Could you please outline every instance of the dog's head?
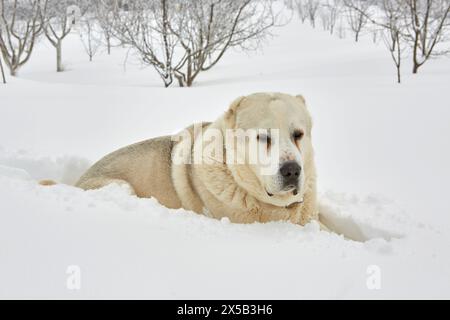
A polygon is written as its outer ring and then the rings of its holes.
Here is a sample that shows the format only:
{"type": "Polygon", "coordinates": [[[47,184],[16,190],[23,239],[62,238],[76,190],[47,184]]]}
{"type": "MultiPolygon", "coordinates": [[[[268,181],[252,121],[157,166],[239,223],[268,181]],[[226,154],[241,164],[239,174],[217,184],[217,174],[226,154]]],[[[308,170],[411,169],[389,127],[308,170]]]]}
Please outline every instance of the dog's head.
{"type": "Polygon", "coordinates": [[[245,163],[227,162],[236,182],[259,200],[268,203],[278,206],[287,206],[302,202],[306,187],[305,181],[312,166],[313,150],[311,140],[312,121],[302,96],[294,96],[278,93],[259,93],[239,98],[233,102],[224,117],[224,128],[232,130],[246,132],[245,144],[242,148],[243,138],[240,143],[226,143],[226,158],[230,158],[231,153],[235,159],[245,159],[245,163]]]}

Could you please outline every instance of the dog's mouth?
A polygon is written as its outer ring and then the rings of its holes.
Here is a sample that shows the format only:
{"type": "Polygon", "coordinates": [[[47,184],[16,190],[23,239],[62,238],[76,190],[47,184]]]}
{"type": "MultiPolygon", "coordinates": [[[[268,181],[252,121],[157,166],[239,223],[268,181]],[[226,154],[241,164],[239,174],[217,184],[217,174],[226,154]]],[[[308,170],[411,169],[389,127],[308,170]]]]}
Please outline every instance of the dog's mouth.
{"type": "MultiPolygon", "coordinates": [[[[300,198],[302,199],[293,202],[289,204],[284,206],[284,208],[289,209],[291,209],[303,204],[304,200],[304,198],[300,198]]],[[[290,189],[281,193],[284,194],[290,193],[294,196],[297,196],[299,192],[298,189],[299,188],[292,188],[290,189]]],[[[276,195],[266,190],[267,195],[270,197],[274,197],[276,195]]]]}
{"type": "Polygon", "coordinates": [[[297,201],[290,204],[285,207],[288,209],[290,209],[302,204],[303,204],[304,200],[303,197],[300,201],[297,201]]]}
{"type": "MultiPolygon", "coordinates": [[[[299,192],[298,193],[298,188],[292,187],[294,188],[291,188],[287,190],[283,190],[283,194],[293,193],[292,194],[293,196],[297,196],[299,192]]],[[[269,197],[273,197],[274,195],[274,194],[269,192],[269,191],[266,190],[266,192],[269,197]]]]}

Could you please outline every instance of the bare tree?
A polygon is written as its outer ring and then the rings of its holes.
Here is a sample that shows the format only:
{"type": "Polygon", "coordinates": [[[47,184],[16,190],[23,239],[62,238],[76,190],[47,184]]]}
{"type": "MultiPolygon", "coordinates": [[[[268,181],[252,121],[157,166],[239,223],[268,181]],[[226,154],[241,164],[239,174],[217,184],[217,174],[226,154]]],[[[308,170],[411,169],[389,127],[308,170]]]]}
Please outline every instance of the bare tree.
{"type": "Polygon", "coordinates": [[[405,51],[405,42],[403,38],[403,30],[405,29],[405,25],[403,17],[403,11],[402,2],[407,0],[378,0],[375,13],[370,10],[365,10],[351,1],[346,1],[346,6],[365,16],[367,20],[371,22],[375,27],[381,29],[383,39],[393,61],[396,69],[397,78],[397,82],[401,84],[401,68],[403,56],[403,52],[405,51]]]}
{"type": "Polygon", "coordinates": [[[198,75],[202,72],[209,70],[215,66],[229,49],[238,47],[247,50],[257,48],[261,41],[268,33],[268,29],[275,24],[276,17],[273,13],[270,0],[198,0],[194,1],[172,0],[145,0],[132,2],[127,12],[116,10],[114,35],[128,45],[140,56],[142,62],[153,67],[159,74],[166,87],[170,86],[175,79],[180,86],[191,86],[198,75]]]}
{"type": "Polygon", "coordinates": [[[355,41],[358,42],[359,38],[361,32],[368,22],[367,16],[370,8],[374,1],[368,0],[343,0],[346,8],[346,17],[350,28],[355,36],[355,41]]]}
{"type": "Polygon", "coordinates": [[[42,17],[44,34],[56,51],[56,68],[57,72],[62,72],[64,68],[62,62],[62,45],[63,41],[71,31],[73,26],[72,22],[73,18],[71,12],[68,11],[69,7],[77,4],[77,0],[44,0],[44,7],[42,17]]]}
{"type": "Polygon", "coordinates": [[[449,39],[450,23],[450,0],[403,0],[401,3],[405,21],[405,26],[404,35],[412,47],[413,69],[413,73],[416,74],[421,66],[427,62],[430,58],[446,54],[450,52],[446,50],[438,50],[436,49],[439,44],[449,39]]]}
{"type": "Polygon", "coordinates": [[[122,3],[116,0],[103,0],[99,1],[95,1],[95,12],[97,21],[103,33],[108,55],[111,54],[112,43],[113,37],[114,20],[115,12],[121,7],[122,3]]]}
{"type": "Polygon", "coordinates": [[[337,32],[338,36],[340,39],[344,39],[346,36],[347,29],[347,25],[343,18],[341,16],[338,20],[337,25],[337,32]]]}
{"type": "Polygon", "coordinates": [[[80,38],[84,47],[85,51],[89,57],[89,61],[92,62],[94,57],[97,53],[101,45],[101,31],[100,31],[95,18],[92,14],[87,13],[80,19],[80,38]]]}
{"type": "Polygon", "coordinates": [[[383,31],[379,27],[374,25],[374,27],[369,29],[372,37],[372,40],[374,44],[378,43],[380,33],[381,35],[383,31]]]}
{"type": "Polygon", "coordinates": [[[404,48],[401,39],[402,28],[401,19],[401,10],[393,1],[389,0],[383,0],[383,4],[382,4],[385,17],[383,24],[385,28],[384,29],[383,38],[386,46],[389,50],[397,72],[397,82],[401,84],[401,72],[402,56],[404,48]]]}
{"type": "Polygon", "coordinates": [[[316,18],[319,11],[320,6],[320,2],[316,0],[307,0],[305,4],[307,14],[311,24],[314,28],[316,25],[316,18]]]}
{"type": "MultiPolygon", "coordinates": [[[[297,12],[303,24],[306,20],[309,20],[311,24],[312,28],[316,26],[316,19],[320,12],[320,10],[321,4],[319,0],[293,0],[292,6],[294,7],[295,6],[297,12]]],[[[321,21],[327,25],[328,25],[328,21],[321,21]]]]}
{"type": "Polygon", "coordinates": [[[306,3],[305,0],[292,0],[296,2],[294,3],[292,3],[292,7],[296,6],[295,7],[300,18],[303,24],[309,16],[306,3]]]}
{"type": "Polygon", "coordinates": [[[170,23],[170,30],[176,35],[179,42],[184,51],[184,57],[180,64],[173,70],[180,86],[191,86],[194,80],[200,72],[209,70],[215,66],[229,49],[233,47],[238,47],[245,50],[253,50],[259,47],[260,42],[267,34],[269,28],[275,25],[276,19],[272,9],[272,2],[261,0],[257,1],[251,0],[205,0],[189,3],[179,0],[181,15],[176,15],[174,21],[170,23]]]}
{"type": "MultiPolygon", "coordinates": [[[[395,10],[397,15],[401,21],[397,23],[400,36],[400,42],[403,41],[412,49],[413,73],[416,74],[421,66],[425,64],[430,58],[449,54],[450,50],[438,50],[439,45],[443,45],[446,41],[450,40],[449,30],[450,30],[450,0],[392,0],[389,5],[383,0],[381,7],[385,17],[387,16],[386,10],[391,11],[395,10]]],[[[376,18],[371,17],[369,13],[364,11],[350,3],[349,5],[355,10],[363,14],[374,24],[389,30],[390,26],[376,18]]]]}
{"type": "Polygon", "coordinates": [[[16,75],[19,68],[29,61],[35,45],[36,41],[42,30],[40,0],[29,0],[25,1],[11,0],[0,0],[0,50],[6,65],[9,69],[12,76],[16,75]]]}
{"type": "Polygon", "coordinates": [[[329,30],[332,35],[334,33],[334,29],[337,22],[341,13],[342,7],[342,1],[340,0],[326,0],[321,3],[320,15],[324,29],[329,30]]]}
{"type": "Polygon", "coordinates": [[[175,9],[172,3],[168,0],[148,1],[144,0],[142,1],[132,1],[125,11],[119,7],[114,13],[114,36],[119,39],[122,43],[131,47],[140,58],[143,64],[152,66],[158,74],[166,87],[170,86],[173,81],[173,66],[177,64],[174,60],[174,54],[178,41],[175,35],[171,33],[169,26],[169,21],[175,9]]]}

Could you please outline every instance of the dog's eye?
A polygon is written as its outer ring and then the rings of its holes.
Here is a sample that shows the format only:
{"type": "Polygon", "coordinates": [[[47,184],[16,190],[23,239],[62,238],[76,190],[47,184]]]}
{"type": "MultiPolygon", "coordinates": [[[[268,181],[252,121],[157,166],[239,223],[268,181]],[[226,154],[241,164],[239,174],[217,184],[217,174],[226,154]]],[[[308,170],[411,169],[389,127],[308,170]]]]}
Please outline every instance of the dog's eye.
{"type": "Polygon", "coordinates": [[[304,134],[305,133],[301,130],[295,130],[293,134],[294,141],[295,140],[299,140],[303,138],[304,134]]]}

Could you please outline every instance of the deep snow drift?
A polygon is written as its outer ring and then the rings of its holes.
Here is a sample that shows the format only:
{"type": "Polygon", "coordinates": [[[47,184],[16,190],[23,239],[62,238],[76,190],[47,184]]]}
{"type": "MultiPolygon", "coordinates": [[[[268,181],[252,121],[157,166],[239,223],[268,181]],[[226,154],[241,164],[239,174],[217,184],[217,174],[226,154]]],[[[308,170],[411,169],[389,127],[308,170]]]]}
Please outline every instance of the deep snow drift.
{"type": "Polygon", "coordinates": [[[397,85],[389,56],[381,44],[376,46],[367,38],[356,44],[350,39],[341,40],[293,21],[288,25],[275,31],[279,36],[268,40],[263,51],[249,56],[240,52],[231,52],[216,68],[200,76],[194,89],[163,88],[151,69],[142,69],[131,61],[124,70],[124,49],[115,48],[112,55],[100,54],[90,64],[75,34],[63,46],[67,72],[55,73],[52,48],[44,42],[40,44],[32,61],[6,86],[0,86],[0,298],[299,298],[450,298],[450,206],[446,201],[450,172],[448,86],[450,82],[450,60],[429,61],[418,76],[409,75],[406,64],[404,84],[397,85]],[[318,169],[321,213],[327,221],[362,241],[353,241],[321,231],[315,222],[304,227],[283,223],[240,225],[214,220],[188,212],[163,208],[153,200],[133,198],[117,186],[86,192],[70,186],[90,163],[119,147],[158,135],[169,134],[200,120],[214,120],[236,96],[259,91],[281,91],[305,96],[314,119],[314,141],[318,169]],[[79,267],[81,288],[75,291],[67,287],[69,266],[79,267]],[[39,186],[36,181],[44,178],[55,179],[63,184],[47,188],[39,186]]]}

